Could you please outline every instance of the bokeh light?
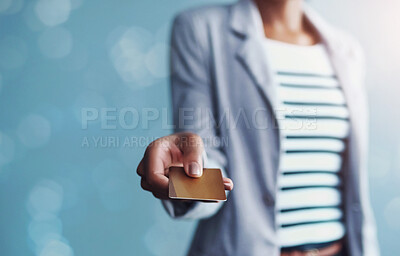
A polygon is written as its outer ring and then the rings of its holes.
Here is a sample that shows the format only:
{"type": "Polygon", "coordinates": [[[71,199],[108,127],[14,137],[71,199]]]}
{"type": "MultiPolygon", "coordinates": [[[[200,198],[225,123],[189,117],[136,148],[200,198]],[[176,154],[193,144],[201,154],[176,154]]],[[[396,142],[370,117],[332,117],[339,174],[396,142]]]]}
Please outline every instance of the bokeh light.
{"type": "Polygon", "coordinates": [[[28,233],[31,240],[35,243],[36,247],[42,248],[50,241],[56,239],[62,239],[62,222],[57,216],[53,215],[51,216],[53,217],[42,220],[32,220],[28,227],[28,233]]]}
{"type": "Polygon", "coordinates": [[[50,138],[51,134],[51,127],[50,123],[47,119],[42,116],[35,114],[31,114],[23,118],[19,125],[17,131],[20,141],[26,146],[30,148],[34,148],[42,146],[48,142],[50,138]]]}
{"type": "Polygon", "coordinates": [[[28,227],[28,234],[30,239],[33,243],[33,248],[32,248],[36,255],[41,256],[43,255],[48,256],[58,255],[56,256],[73,256],[73,250],[69,245],[67,239],[62,235],[63,227],[62,220],[57,216],[62,208],[64,193],[63,188],[60,184],[53,180],[40,180],[34,187],[29,194],[27,204],[27,209],[31,217],[31,221],[28,227]]]}
{"type": "Polygon", "coordinates": [[[33,217],[37,216],[39,218],[45,214],[49,213],[53,214],[57,214],[60,210],[62,205],[63,199],[63,188],[57,183],[51,180],[43,180],[37,184],[32,190],[29,195],[27,206],[29,212],[33,217]]]}
{"type": "Polygon", "coordinates": [[[71,9],[71,4],[70,0],[38,0],[38,1],[35,7],[35,12],[38,17],[45,25],[50,26],[55,26],[63,23],[67,21],[69,17],[71,9]]]}
{"type": "Polygon", "coordinates": [[[73,43],[72,35],[67,29],[60,27],[52,28],[47,29],[43,32],[41,34],[38,40],[38,44],[41,51],[46,57],[53,58],[62,58],[68,55],[71,51],[73,43]]]}
{"type": "Polygon", "coordinates": [[[156,43],[150,50],[147,54],[145,58],[145,62],[146,66],[153,76],[157,77],[158,78],[164,78],[168,76],[168,47],[166,44],[162,43],[156,43]]]}
{"type": "Polygon", "coordinates": [[[72,248],[66,243],[62,241],[53,239],[55,240],[53,240],[49,241],[44,247],[40,253],[39,256],[73,256],[74,254],[72,248]]]}
{"type": "Polygon", "coordinates": [[[146,59],[146,55],[151,48],[154,39],[152,34],[146,29],[139,27],[132,27],[125,30],[116,40],[111,48],[110,56],[115,68],[123,80],[128,83],[132,83],[136,86],[146,86],[154,83],[154,78],[151,73],[146,67],[145,61],[146,59]]]}

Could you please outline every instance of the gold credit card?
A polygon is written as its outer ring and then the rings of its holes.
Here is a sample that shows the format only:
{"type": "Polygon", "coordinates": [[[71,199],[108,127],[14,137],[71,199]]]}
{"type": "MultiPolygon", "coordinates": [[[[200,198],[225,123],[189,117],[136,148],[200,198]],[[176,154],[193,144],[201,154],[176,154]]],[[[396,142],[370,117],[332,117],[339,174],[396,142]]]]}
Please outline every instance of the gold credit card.
{"type": "Polygon", "coordinates": [[[172,199],[203,200],[204,201],[226,201],[226,197],[221,170],[219,169],[204,168],[202,176],[198,178],[194,178],[187,176],[185,172],[183,167],[169,167],[169,197],[172,199]]]}

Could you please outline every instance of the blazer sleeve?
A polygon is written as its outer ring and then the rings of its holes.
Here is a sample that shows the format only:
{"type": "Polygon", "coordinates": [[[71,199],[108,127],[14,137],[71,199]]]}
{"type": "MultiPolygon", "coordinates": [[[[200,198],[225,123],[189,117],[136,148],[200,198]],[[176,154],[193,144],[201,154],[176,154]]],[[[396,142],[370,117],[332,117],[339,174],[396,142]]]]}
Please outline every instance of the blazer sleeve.
{"type": "MultiPolygon", "coordinates": [[[[220,138],[216,135],[215,122],[215,106],[213,106],[213,96],[215,93],[211,87],[210,57],[209,49],[207,49],[207,34],[205,26],[200,26],[198,21],[195,16],[188,13],[181,13],[175,18],[172,29],[170,58],[171,88],[172,103],[174,120],[175,132],[191,131],[197,134],[203,138],[205,149],[203,156],[203,165],[207,168],[219,168],[223,171],[223,176],[226,177],[226,159],[224,154],[218,144],[220,138]]],[[[213,203],[195,202],[183,202],[171,200],[163,200],[162,202],[164,207],[170,216],[174,218],[191,219],[199,219],[209,217],[213,215],[220,209],[224,202],[213,203]]]]}

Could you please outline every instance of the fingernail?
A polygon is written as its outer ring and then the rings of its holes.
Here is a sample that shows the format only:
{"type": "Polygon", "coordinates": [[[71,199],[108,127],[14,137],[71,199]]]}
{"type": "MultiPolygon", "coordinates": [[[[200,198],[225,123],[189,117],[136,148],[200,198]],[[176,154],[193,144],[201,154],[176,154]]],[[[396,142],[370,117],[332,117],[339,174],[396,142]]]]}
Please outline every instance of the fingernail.
{"type": "Polygon", "coordinates": [[[200,165],[198,164],[199,163],[193,162],[189,164],[189,174],[192,176],[201,176],[201,172],[200,165]]]}

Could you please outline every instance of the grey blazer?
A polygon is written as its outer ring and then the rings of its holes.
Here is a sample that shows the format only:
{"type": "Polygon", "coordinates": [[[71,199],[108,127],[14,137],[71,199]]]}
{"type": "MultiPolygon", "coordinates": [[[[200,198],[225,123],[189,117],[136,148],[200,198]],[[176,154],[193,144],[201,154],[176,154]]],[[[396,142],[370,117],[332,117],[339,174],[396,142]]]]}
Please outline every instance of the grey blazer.
{"type": "MultiPolygon", "coordinates": [[[[200,219],[188,255],[239,255],[278,255],[275,195],[277,191],[278,168],[280,153],[280,133],[276,126],[274,110],[276,106],[275,84],[268,61],[268,54],[261,45],[263,34],[261,19],[255,6],[250,0],[242,0],[233,4],[200,8],[183,12],[177,16],[173,26],[171,52],[171,78],[172,98],[176,131],[191,131],[199,134],[204,139],[206,146],[205,166],[223,168],[235,184],[234,189],[228,196],[228,201],[221,203],[188,203],[163,201],[164,206],[169,214],[175,218],[200,219]]],[[[351,128],[348,145],[343,163],[344,205],[347,244],[350,255],[379,255],[375,226],[368,196],[366,165],[368,124],[366,99],[363,84],[364,72],[362,51],[357,43],[351,37],[327,24],[306,6],[306,16],[319,32],[327,49],[346,97],[350,113],[351,128]]]]}

